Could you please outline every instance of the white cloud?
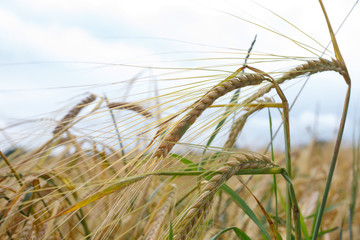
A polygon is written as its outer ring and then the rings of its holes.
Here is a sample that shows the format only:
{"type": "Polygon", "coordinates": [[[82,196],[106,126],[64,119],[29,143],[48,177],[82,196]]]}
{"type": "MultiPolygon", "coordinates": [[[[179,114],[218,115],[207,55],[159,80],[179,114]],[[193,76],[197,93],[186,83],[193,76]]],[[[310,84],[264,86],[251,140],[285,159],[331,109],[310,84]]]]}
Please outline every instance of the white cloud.
{"type": "Polygon", "coordinates": [[[133,46],[119,42],[106,42],[98,40],[85,31],[75,27],[63,27],[51,25],[39,25],[29,22],[24,21],[13,13],[4,9],[0,9],[0,30],[2,33],[0,39],[8,44],[20,46],[30,49],[39,56],[44,56],[52,60],[91,60],[100,62],[115,61],[141,55],[149,54],[152,51],[137,46],[133,46]]]}

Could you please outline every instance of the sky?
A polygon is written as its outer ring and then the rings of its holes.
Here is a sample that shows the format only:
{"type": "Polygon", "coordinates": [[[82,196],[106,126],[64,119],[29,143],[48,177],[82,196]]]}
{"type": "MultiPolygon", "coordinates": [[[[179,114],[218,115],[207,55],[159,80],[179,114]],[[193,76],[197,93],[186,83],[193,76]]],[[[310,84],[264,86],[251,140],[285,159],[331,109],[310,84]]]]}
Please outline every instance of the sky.
{"type": "MultiPolygon", "coordinates": [[[[231,72],[237,69],[243,62],[244,54],[257,34],[257,40],[254,46],[254,56],[289,56],[298,56],[312,58],[319,56],[330,41],[328,30],[318,1],[313,0],[295,1],[275,0],[271,1],[195,0],[174,1],[164,0],[145,1],[99,0],[14,0],[0,2],[0,102],[0,127],[4,128],[20,120],[49,116],[59,119],[63,113],[58,110],[84,97],[86,93],[106,94],[110,97],[120,99],[125,90],[116,83],[126,82],[135,76],[151,76],[159,78],[175,69],[209,67],[231,72]],[[294,39],[307,45],[306,49],[299,46],[294,39]]],[[[337,73],[324,73],[311,77],[291,112],[292,132],[296,144],[310,140],[314,127],[320,139],[333,139],[340,119],[346,88],[343,80],[337,73]]],[[[357,4],[353,11],[337,34],[338,43],[353,81],[351,106],[345,135],[347,140],[351,140],[352,133],[359,124],[359,111],[360,71],[358,58],[360,51],[358,45],[360,41],[360,8],[357,4]]],[[[268,130],[268,117],[265,111],[252,117],[243,135],[245,145],[251,145],[263,138],[263,132],[268,130]]],[[[356,1],[352,0],[336,1],[323,0],[334,29],[336,31],[356,1]]],[[[295,66],[294,62],[274,62],[257,65],[256,60],[248,60],[264,71],[278,70],[295,66]]],[[[300,79],[285,86],[288,98],[291,104],[305,79],[300,79]]],[[[324,57],[328,59],[334,56],[331,44],[329,50],[324,57]]],[[[142,84],[141,91],[146,92],[146,88],[151,86],[142,84]]],[[[280,123],[280,116],[275,116],[274,123],[280,123]]],[[[180,77],[188,74],[180,71],[176,76],[180,77]]],[[[165,83],[159,87],[168,87],[170,83],[165,83]]],[[[198,70],[199,75],[204,73],[198,70]]]]}

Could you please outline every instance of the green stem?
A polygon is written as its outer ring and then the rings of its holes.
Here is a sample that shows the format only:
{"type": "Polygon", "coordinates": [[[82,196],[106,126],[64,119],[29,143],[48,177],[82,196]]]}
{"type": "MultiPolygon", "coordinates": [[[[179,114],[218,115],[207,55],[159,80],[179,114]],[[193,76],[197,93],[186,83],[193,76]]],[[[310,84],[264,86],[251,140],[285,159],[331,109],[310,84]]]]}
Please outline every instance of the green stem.
{"type": "Polygon", "coordinates": [[[349,82],[344,105],[342,116],[338,133],[335,146],[333,155],[325,187],[318,215],[317,214],[312,240],[316,240],[318,236],[322,218],[323,216],[326,203],[331,185],[332,179],[336,164],[338,155],[340,148],[341,143],[344,129],[347,115],[350,97],[351,88],[351,84],[349,82]]]}
{"type": "MultiPolygon", "coordinates": [[[[104,98],[107,104],[107,106],[109,109],[110,114],[112,119],[112,121],[114,125],[118,140],[122,155],[123,156],[125,155],[124,148],[122,143],[120,134],[116,121],[115,117],[112,110],[109,106],[109,102],[106,96],[104,96],[104,98]]],[[[124,158],[124,163],[126,166],[126,161],[124,158]]]]}
{"type": "Polygon", "coordinates": [[[1,157],[6,163],[17,180],[18,182],[21,187],[23,186],[23,183],[20,176],[18,175],[16,171],[12,166],[10,162],[7,158],[2,152],[3,151],[0,151],[0,155],[1,157]]]}
{"type": "MultiPolygon", "coordinates": [[[[278,95],[282,101],[283,105],[283,110],[282,115],[284,127],[284,132],[285,150],[286,170],[291,181],[291,171],[290,138],[289,115],[289,107],[288,102],[283,92],[276,81],[269,76],[270,77],[269,81],[273,83],[278,95]]],[[[291,240],[292,221],[291,208],[292,204],[290,188],[291,188],[289,181],[287,184],[286,193],[286,238],[287,240],[291,240]]],[[[297,240],[301,238],[301,236],[298,238],[297,236],[297,240]]]]}
{"type": "Polygon", "coordinates": [[[281,173],[285,180],[286,180],[289,187],[289,195],[291,198],[291,203],[292,203],[291,207],[293,211],[295,226],[295,233],[296,239],[301,239],[301,224],[300,217],[301,215],[295,192],[291,179],[286,171],[282,170],[284,171],[281,173]]]}
{"type": "MultiPolygon", "coordinates": [[[[275,158],[274,156],[273,139],[273,138],[272,119],[271,114],[270,108],[268,108],[269,123],[270,127],[270,140],[271,152],[272,160],[273,162],[275,158]]],[[[273,178],[273,186],[274,190],[275,204],[275,216],[277,220],[278,218],[278,207],[277,190],[277,183],[276,176],[274,173],[273,178]]],[[[275,221],[276,227],[277,229],[278,227],[278,221],[275,221]]]]}
{"type": "MultiPolygon", "coordinates": [[[[291,240],[292,219],[291,210],[291,206],[290,185],[288,181],[286,191],[286,233],[286,238],[287,240],[291,240]]],[[[288,172],[289,176],[290,180],[291,178],[291,160],[289,154],[289,150],[287,146],[287,144],[285,149],[286,159],[286,171],[288,172]]],[[[285,141],[286,143],[286,139],[289,137],[286,130],[284,130],[285,132],[285,141]]],[[[285,126],[285,121],[284,123],[284,128],[285,126]]]]}

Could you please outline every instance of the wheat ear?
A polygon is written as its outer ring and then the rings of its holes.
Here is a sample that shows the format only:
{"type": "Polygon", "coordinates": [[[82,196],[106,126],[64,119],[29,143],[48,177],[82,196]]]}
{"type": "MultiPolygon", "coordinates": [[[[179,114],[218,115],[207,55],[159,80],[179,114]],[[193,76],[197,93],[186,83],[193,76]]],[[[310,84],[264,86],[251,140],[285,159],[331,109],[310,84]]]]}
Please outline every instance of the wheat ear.
{"type": "MultiPolygon", "coordinates": [[[[228,80],[225,80],[214,87],[199,100],[194,103],[191,110],[183,117],[167,135],[154,153],[154,157],[165,157],[176,143],[201,114],[208,107],[217,99],[222,96],[235,89],[253,85],[257,85],[268,79],[268,74],[255,73],[257,74],[242,74],[228,80]]],[[[310,75],[321,72],[328,71],[334,71],[339,73],[342,75],[346,75],[346,69],[341,62],[334,59],[331,61],[322,58],[315,60],[309,60],[305,63],[300,65],[286,73],[277,80],[277,83],[280,84],[287,80],[293,79],[306,74],[310,75]]],[[[274,86],[274,84],[269,84],[261,88],[254,94],[244,101],[243,100],[244,105],[248,104],[270,91],[274,86]]]]}
{"type": "MultiPolygon", "coordinates": [[[[248,117],[255,112],[263,108],[264,108],[264,106],[260,104],[257,105],[253,107],[245,108],[246,112],[238,118],[232,126],[227,140],[223,147],[224,148],[232,148],[235,143],[236,139],[240,132],[243,128],[246,122],[248,117]]],[[[261,99],[258,99],[257,101],[258,103],[269,102],[274,102],[269,98],[265,98],[265,101],[261,99]]]]}
{"type": "Polygon", "coordinates": [[[84,99],[70,110],[62,119],[58,125],[57,125],[53,131],[54,136],[55,135],[63,130],[67,125],[71,123],[76,116],[80,113],[80,111],[90,103],[96,100],[96,95],[92,94],[91,95],[84,99]]]}
{"type": "MultiPolygon", "coordinates": [[[[334,59],[332,61],[322,58],[315,60],[309,60],[305,63],[298,66],[285,73],[279,78],[275,81],[280,84],[288,80],[290,80],[300,76],[307,75],[311,75],[322,72],[331,71],[337,72],[342,75],[346,75],[346,69],[341,62],[334,59]]],[[[274,88],[274,84],[270,83],[272,84],[265,85],[252,95],[243,101],[242,100],[242,104],[246,105],[261,97],[267,93],[273,88],[274,88]]]]}
{"type": "Polygon", "coordinates": [[[310,75],[321,72],[329,71],[333,71],[337,72],[342,75],[346,75],[345,67],[344,67],[342,63],[334,59],[331,61],[328,60],[323,58],[319,58],[318,60],[308,60],[306,63],[302,64],[295,68],[287,72],[281,77],[277,80],[278,84],[283,83],[284,81],[292,79],[302,75],[308,74],[310,75]]]}
{"type": "Polygon", "coordinates": [[[178,232],[175,237],[176,240],[195,239],[193,238],[196,234],[197,227],[204,221],[208,213],[214,196],[218,189],[229,179],[233,176],[239,171],[245,169],[261,169],[276,166],[268,157],[261,155],[244,154],[239,157],[231,157],[229,161],[227,161],[223,167],[219,168],[216,172],[219,173],[210,179],[202,190],[201,194],[195,202],[187,209],[186,214],[181,223],[181,228],[176,232],[178,232]]]}
{"type": "Polygon", "coordinates": [[[109,109],[115,110],[116,109],[125,109],[137,112],[147,118],[151,118],[153,115],[147,110],[146,110],[142,107],[138,105],[133,103],[123,102],[113,102],[108,104],[109,109]]]}
{"type": "Polygon", "coordinates": [[[143,239],[146,240],[151,240],[158,239],[157,236],[158,238],[159,231],[164,222],[166,215],[171,207],[173,203],[173,200],[175,196],[175,191],[173,191],[176,186],[173,183],[170,187],[170,193],[163,197],[159,203],[157,208],[157,212],[155,216],[150,218],[149,221],[149,225],[145,227],[144,233],[145,232],[146,232],[143,239]]]}
{"type": "Polygon", "coordinates": [[[198,100],[193,105],[192,109],[184,116],[166,136],[157,149],[154,154],[154,157],[165,157],[176,143],[183,135],[187,130],[205,110],[207,108],[217,99],[222,96],[232,91],[232,90],[252,85],[257,85],[268,79],[267,75],[255,73],[257,74],[242,74],[228,80],[223,81],[214,87],[198,100]]]}

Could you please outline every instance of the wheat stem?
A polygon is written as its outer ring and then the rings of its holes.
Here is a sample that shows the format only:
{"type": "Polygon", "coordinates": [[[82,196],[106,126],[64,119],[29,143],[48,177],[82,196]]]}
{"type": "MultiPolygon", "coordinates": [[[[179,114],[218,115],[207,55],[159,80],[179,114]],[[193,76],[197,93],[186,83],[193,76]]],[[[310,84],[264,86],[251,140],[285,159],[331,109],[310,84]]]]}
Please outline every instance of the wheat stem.
{"type": "Polygon", "coordinates": [[[331,185],[332,179],[334,172],[339,152],[346,120],[350,100],[351,86],[351,81],[350,76],[347,70],[346,65],[339,48],[337,43],[336,38],[329,20],[324,6],[321,0],[319,2],[323,11],[327,24],[331,38],[337,60],[341,65],[343,71],[342,75],[348,87],[343,108],[342,116],[337,137],[334,150],[326,183],[321,203],[318,214],[316,218],[313,235],[312,240],[316,240],[318,235],[327,200],[331,185]]]}
{"type": "Polygon", "coordinates": [[[11,171],[14,175],[18,182],[21,187],[23,186],[23,183],[21,178],[13,167],[10,162],[7,158],[3,153],[4,152],[0,151],[0,155],[1,157],[6,163],[10,169],[11,171]]]}

